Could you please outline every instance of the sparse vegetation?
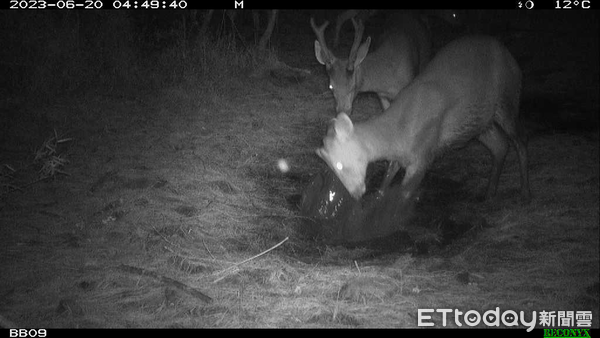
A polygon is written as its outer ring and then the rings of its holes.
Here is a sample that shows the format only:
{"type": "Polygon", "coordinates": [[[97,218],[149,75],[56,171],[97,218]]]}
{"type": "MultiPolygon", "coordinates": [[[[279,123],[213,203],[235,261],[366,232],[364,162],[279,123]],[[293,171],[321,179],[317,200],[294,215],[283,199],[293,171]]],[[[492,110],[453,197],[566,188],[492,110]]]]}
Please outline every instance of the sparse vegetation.
{"type": "Polygon", "coordinates": [[[57,149],[60,144],[71,141],[71,138],[63,138],[59,136],[55,129],[53,135],[45,141],[41,147],[35,152],[34,163],[41,164],[41,168],[39,171],[40,180],[56,177],[58,174],[69,175],[66,171],[63,170],[64,166],[69,162],[63,153],[59,153],[57,149]]]}
{"type": "MultiPolygon", "coordinates": [[[[30,181],[15,186],[15,174],[18,172],[8,164],[4,164],[0,173],[0,181],[2,188],[0,196],[15,191],[19,191],[23,192],[25,188],[49,178],[55,178],[60,174],[69,176],[68,172],[64,171],[64,167],[68,164],[67,156],[58,150],[58,145],[73,140],[70,138],[60,138],[56,130],[55,129],[53,135],[44,141],[40,147],[35,153],[31,165],[38,167],[38,174],[36,178],[28,178],[30,181]]],[[[26,171],[25,167],[22,171],[26,171]]]]}

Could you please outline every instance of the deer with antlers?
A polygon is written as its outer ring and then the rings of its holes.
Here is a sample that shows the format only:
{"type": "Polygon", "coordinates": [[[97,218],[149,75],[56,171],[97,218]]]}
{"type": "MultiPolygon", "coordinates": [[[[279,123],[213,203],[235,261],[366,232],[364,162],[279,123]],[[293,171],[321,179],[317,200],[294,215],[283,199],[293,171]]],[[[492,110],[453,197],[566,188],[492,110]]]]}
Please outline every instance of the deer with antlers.
{"type": "Polygon", "coordinates": [[[361,19],[351,18],[355,30],[355,34],[349,57],[345,59],[337,58],[327,46],[325,39],[325,30],[329,24],[327,21],[320,26],[316,25],[312,17],[310,21],[312,28],[316,35],[317,39],[314,46],[317,60],[325,66],[330,79],[329,87],[332,91],[336,102],[336,113],[342,113],[351,114],[353,102],[359,92],[373,92],[377,94],[384,110],[390,106],[390,102],[396,97],[401,90],[409,84],[430,59],[431,49],[431,40],[429,32],[421,20],[411,13],[401,12],[393,16],[391,23],[384,31],[378,48],[369,54],[371,36],[362,42],[364,27],[361,19]]]}

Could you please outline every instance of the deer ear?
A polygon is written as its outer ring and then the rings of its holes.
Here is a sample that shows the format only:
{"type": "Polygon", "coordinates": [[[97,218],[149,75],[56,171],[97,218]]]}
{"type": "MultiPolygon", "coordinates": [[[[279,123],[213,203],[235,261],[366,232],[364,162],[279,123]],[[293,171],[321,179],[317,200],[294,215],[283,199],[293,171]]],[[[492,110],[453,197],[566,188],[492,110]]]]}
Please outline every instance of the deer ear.
{"type": "Polygon", "coordinates": [[[371,41],[371,37],[368,37],[364,43],[360,46],[357,52],[355,61],[354,62],[354,69],[355,69],[360,65],[367,55],[368,53],[371,41]]]}
{"type": "Polygon", "coordinates": [[[343,140],[345,140],[353,131],[353,124],[351,120],[348,115],[344,113],[340,113],[336,118],[334,123],[335,133],[336,131],[336,136],[343,140]]]}
{"type": "Polygon", "coordinates": [[[315,151],[315,152],[322,160],[326,161],[327,155],[326,151],[322,148],[317,148],[315,151]]]}

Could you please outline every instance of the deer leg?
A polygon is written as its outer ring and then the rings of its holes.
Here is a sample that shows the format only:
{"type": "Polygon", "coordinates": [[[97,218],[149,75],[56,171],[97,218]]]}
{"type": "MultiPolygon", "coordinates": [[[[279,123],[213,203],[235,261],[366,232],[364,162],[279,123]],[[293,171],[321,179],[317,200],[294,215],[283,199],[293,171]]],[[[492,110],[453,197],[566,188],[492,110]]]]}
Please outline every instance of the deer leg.
{"type": "Polygon", "coordinates": [[[508,144],[507,139],[502,130],[494,123],[490,129],[478,137],[478,140],[486,146],[492,154],[493,158],[492,168],[491,168],[487,190],[485,197],[487,199],[491,199],[496,193],[500,176],[506,156],[508,149],[508,144]]]}
{"type": "Polygon", "coordinates": [[[389,164],[383,181],[378,192],[382,197],[383,195],[385,190],[390,186],[391,182],[397,173],[400,168],[400,163],[397,161],[389,161],[389,164]]]}
{"type": "Polygon", "coordinates": [[[426,166],[418,163],[414,163],[406,167],[405,175],[401,184],[401,196],[403,199],[403,203],[413,198],[418,187],[425,175],[426,170],[426,166]]]}
{"type": "Polygon", "coordinates": [[[522,128],[518,127],[517,130],[521,129],[520,135],[516,135],[515,138],[511,137],[517,151],[520,163],[520,173],[521,195],[524,201],[527,203],[531,200],[531,194],[529,185],[528,168],[528,155],[524,132],[522,128]]]}

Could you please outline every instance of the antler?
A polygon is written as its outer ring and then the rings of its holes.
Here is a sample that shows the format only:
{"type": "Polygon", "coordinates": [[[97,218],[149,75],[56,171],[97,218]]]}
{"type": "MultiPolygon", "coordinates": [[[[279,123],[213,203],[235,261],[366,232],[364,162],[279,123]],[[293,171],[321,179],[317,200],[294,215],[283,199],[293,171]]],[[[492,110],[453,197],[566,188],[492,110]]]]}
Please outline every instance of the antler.
{"type": "Polygon", "coordinates": [[[329,25],[329,21],[327,21],[319,27],[315,25],[314,19],[312,16],[310,19],[311,26],[317,37],[317,39],[320,44],[323,51],[324,52],[329,56],[333,55],[330,51],[326,44],[325,39],[324,32],[328,25],[329,25]]]}
{"type": "Polygon", "coordinates": [[[362,38],[364,30],[364,26],[362,22],[362,20],[353,18],[351,19],[355,29],[355,35],[353,45],[352,45],[349,57],[349,67],[352,68],[354,67],[354,62],[356,58],[356,54],[360,45],[362,38]]]}

